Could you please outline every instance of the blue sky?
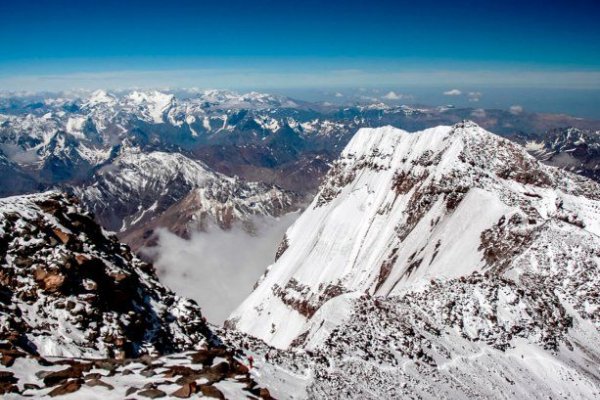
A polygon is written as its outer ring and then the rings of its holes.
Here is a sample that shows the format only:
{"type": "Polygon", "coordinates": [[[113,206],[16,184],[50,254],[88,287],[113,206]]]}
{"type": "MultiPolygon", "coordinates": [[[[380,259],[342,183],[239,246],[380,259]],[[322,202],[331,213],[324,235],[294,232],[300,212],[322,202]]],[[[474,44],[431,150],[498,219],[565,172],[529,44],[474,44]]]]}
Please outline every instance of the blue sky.
{"type": "Polygon", "coordinates": [[[597,20],[600,15],[600,2],[579,0],[565,1],[402,1],[266,1],[138,1],[0,0],[0,89],[47,89],[103,86],[203,86],[278,87],[410,85],[483,85],[588,88],[600,89],[600,30],[597,20]]]}

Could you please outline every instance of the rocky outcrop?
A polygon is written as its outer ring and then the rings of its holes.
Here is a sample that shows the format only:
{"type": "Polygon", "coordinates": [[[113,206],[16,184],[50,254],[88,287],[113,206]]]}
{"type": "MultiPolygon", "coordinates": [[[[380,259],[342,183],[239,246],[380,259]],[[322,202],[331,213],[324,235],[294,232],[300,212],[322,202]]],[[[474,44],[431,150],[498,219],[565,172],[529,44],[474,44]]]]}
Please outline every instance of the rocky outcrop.
{"type": "Polygon", "coordinates": [[[239,361],[240,354],[224,348],[213,348],[193,351],[177,355],[153,357],[149,356],[133,359],[72,359],[56,358],[51,361],[38,356],[27,355],[19,351],[15,357],[15,352],[5,344],[0,347],[0,354],[12,354],[18,361],[20,367],[0,371],[0,393],[6,398],[34,397],[39,398],[57,397],[73,393],[82,398],[101,395],[114,399],[135,396],[142,398],[193,398],[203,396],[222,399],[234,397],[243,398],[271,399],[268,389],[258,386],[251,376],[248,366],[239,361]]]}
{"type": "Polygon", "coordinates": [[[178,296],[160,284],[151,265],[139,260],[128,247],[102,229],[82,207],[76,198],[58,192],[49,192],[40,194],[0,199],[0,379],[0,394],[7,399],[28,397],[45,398],[74,394],[81,398],[95,397],[103,393],[109,398],[126,398],[133,395],[143,398],[172,397],[187,398],[199,395],[218,398],[253,398],[270,399],[269,391],[254,381],[241,351],[226,347],[207,325],[198,306],[192,301],[178,296]]]}
{"type": "Polygon", "coordinates": [[[0,199],[0,277],[2,284],[2,295],[0,299],[0,338],[26,349],[33,354],[58,356],[65,355],[81,356],[128,357],[149,353],[167,353],[206,346],[216,340],[206,325],[199,308],[194,302],[177,296],[158,282],[152,266],[141,261],[124,245],[108,234],[81,208],[76,199],[57,193],[50,193],[0,199]]]}

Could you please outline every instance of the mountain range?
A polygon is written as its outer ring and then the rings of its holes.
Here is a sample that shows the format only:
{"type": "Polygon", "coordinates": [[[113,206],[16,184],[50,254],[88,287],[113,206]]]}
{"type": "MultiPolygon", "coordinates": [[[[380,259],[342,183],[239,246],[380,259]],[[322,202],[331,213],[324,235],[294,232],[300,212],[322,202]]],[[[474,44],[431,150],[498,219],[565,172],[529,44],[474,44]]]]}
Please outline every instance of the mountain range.
{"type": "Polygon", "coordinates": [[[99,90],[89,93],[27,94],[0,96],[0,195],[5,196],[58,188],[77,194],[105,227],[115,231],[136,250],[155,243],[157,228],[165,228],[184,237],[188,236],[190,226],[203,227],[210,223],[227,229],[233,223],[245,224],[251,232],[248,221],[259,216],[275,217],[307,205],[333,162],[357,130],[362,127],[391,125],[412,131],[472,118],[485,127],[527,146],[534,155],[549,164],[577,171],[598,180],[598,155],[596,150],[600,123],[559,115],[549,115],[496,110],[458,109],[450,106],[436,107],[410,106],[374,101],[336,105],[295,100],[285,97],[253,92],[244,94],[215,90],[143,91],[137,90],[113,92],[99,90]]]}
{"type": "Polygon", "coordinates": [[[600,309],[599,305],[600,185],[597,181],[598,135],[594,122],[562,116],[526,115],[494,110],[478,113],[478,123],[460,118],[474,113],[467,109],[394,106],[381,103],[332,106],[255,93],[130,91],[116,94],[99,91],[80,97],[10,97],[0,100],[0,164],[3,194],[56,190],[0,199],[0,354],[0,390],[9,398],[53,396],[153,397],[284,398],[595,398],[600,396],[600,309]],[[155,231],[164,227],[183,237],[213,224],[227,230],[238,223],[252,233],[254,217],[276,218],[299,208],[305,209],[284,235],[273,259],[254,289],[220,328],[208,324],[196,302],[179,296],[159,282],[152,265],[138,258],[134,251],[153,244],[155,231]],[[487,130],[496,127],[501,137],[487,130]]]}

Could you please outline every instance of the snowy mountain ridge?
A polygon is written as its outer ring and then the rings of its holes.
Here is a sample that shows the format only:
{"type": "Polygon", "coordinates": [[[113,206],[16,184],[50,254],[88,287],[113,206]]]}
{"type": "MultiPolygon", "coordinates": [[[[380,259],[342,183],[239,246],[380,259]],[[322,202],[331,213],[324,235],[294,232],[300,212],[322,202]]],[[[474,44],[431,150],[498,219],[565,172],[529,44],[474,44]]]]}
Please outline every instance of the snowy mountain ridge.
{"type": "Polygon", "coordinates": [[[245,182],[235,177],[229,177],[214,171],[201,162],[190,159],[180,153],[144,152],[135,147],[127,147],[110,163],[97,170],[89,184],[74,188],[74,192],[106,228],[120,232],[135,249],[148,243],[150,232],[162,226],[186,238],[193,229],[204,229],[211,223],[228,230],[235,223],[250,224],[253,217],[277,217],[293,210],[295,199],[293,194],[271,185],[253,182],[245,182]]]}
{"type": "Polygon", "coordinates": [[[359,131],[334,165],[319,193],[309,208],[285,235],[286,249],[275,264],[269,268],[258,288],[232,318],[238,328],[257,336],[272,344],[286,347],[302,332],[304,324],[329,299],[346,292],[363,291],[380,296],[398,295],[408,288],[434,278],[453,278],[480,271],[500,262],[485,254],[485,234],[495,226],[518,219],[515,229],[536,230],[555,220],[572,224],[594,236],[600,234],[599,195],[597,184],[540,164],[513,143],[490,134],[469,122],[452,127],[440,127],[412,134],[389,127],[359,131]],[[269,326],[283,324],[282,329],[253,332],[252,325],[269,326]],[[295,310],[283,321],[275,320],[282,309],[295,310]],[[264,307],[273,309],[255,312],[264,307]]]}
{"type": "MultiPolygon", "coordinates": [[[[334,164],[312,204],[285,234],[275,261],[267,270],[252,293],[230,317],[226,327],[255,337],[280,350],[253,345],[266,367],[275,360],[303,378],[298,380],[308,398],[395,398],[399,397],[532,398],[570,393],[582,398],[593,398],[600,393],[600,371],[593,367],[600,359],[600,306],[598,299],[600,255],[600,187],[596,182],[540,163],[518,145],[486,131],[470,121],[411,133],[388,127],[359,130],[334,164]],[[540,375],[539,359],[554,366],[540,375]]],[[[249,343],[242,337],[237,343],[249,343]]]]}

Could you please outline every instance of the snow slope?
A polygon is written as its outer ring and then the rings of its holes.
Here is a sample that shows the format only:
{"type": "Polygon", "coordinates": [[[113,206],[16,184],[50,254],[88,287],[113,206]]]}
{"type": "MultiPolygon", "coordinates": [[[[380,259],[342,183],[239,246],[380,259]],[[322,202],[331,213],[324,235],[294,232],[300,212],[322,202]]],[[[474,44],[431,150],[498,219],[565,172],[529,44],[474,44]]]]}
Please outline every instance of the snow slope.
{"type": "Polygon", "coordinates": [[[302,373],[308,382],[305,388],[308,398],[391,398],[399,397],[534,398],[571,393],[581,398],[594,398],[600,393],[599,344],[600,186],[593,181],[541,164],[519,146],[467,122],[410,133],[389,127],[359,130],[333,166],[313,203],[287,232],[281,244],[277,261],[269,267],[254,291],[229,318],[226,327],[253,336],[281,350],[261,350],[272,357],[264,362],[273,363],[273,354],[294,373],[302,373]]]}
{"type": "Polygon", "coordinates": [[[567,219],[580,221],[589,234],[598,235],[600,216],[597,186],[590,181],[541,165],[516,145],[489,133],[471,123],[451,127],[439,127],[412,134],[390,127],[360,130],[342,153],[311,206],[286,233],[287,249],[276,263],[269,268],[258,288],[231,317],[237,328],[284,349],[301,333],[314,313],[329,299],[346,292],[365,292],[379,296],[393,296],[419,286],[431,279],[453,278],[484,270],[492,262],[485,255],[482,240],[488,230],[511,218],[527,219],[531,227],[539,227],[553,220],[567,219]]]}

